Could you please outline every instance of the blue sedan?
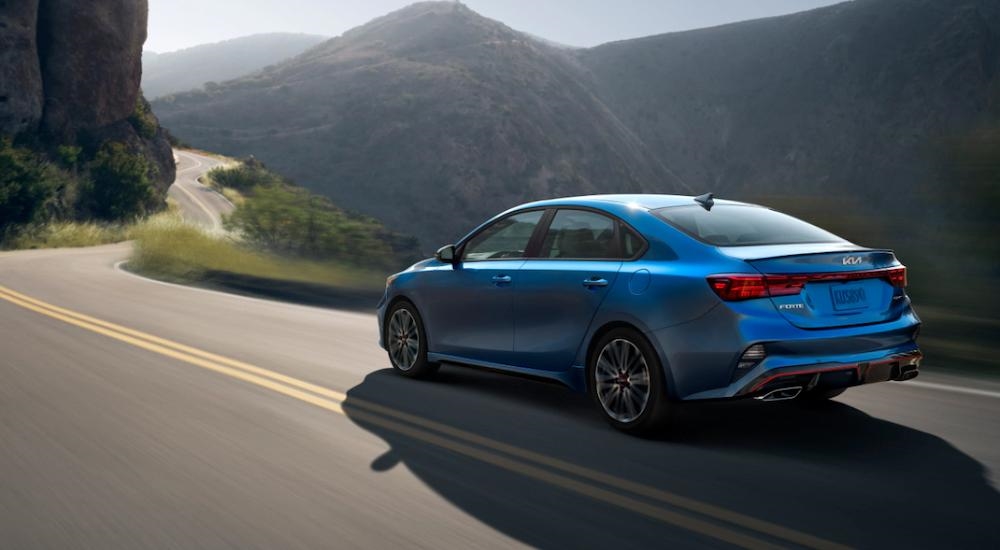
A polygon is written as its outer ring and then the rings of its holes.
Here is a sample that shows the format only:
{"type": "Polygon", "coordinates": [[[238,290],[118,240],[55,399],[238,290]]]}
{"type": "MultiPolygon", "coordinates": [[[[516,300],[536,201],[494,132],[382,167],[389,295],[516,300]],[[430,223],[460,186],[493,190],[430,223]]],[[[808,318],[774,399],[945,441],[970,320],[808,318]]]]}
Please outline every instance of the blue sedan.
{"type": "Polygon", "coordinates": [[[431,376],[442,363],[461,364],[553,380],[590,394],[610,424],[629,433],[648,433],[664,427],[676,402],[749,397],[764,401],[797,400],[815,402],[835,397],[853,385],[916,378],[922,355],[916,343],[920,322],[906,293],[906,269],[890,250],[861,247],[798,219],[761,206],[712,198],[710,194],[697,197],[662,195],[602,195],[549,200],[518,206],[484,223],[455,244],[442,247],[435,256],[389,278],[378,312],[381,343],[397,373],[416,378],[431,376]]]}

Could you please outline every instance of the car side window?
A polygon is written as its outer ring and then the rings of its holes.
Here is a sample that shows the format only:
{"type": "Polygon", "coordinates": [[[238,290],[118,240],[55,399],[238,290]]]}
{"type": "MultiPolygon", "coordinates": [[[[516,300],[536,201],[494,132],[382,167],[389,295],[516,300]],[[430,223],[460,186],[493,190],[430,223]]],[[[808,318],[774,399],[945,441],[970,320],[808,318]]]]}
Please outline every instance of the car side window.
{"type": "Polygon", "coordinates": [[[465,246],[463,261],[470,262],[488,260],[523,258],[525,254],[532,236],[544,213],[543,209],[513,215],[499,220],[470,239],[465,246]]]}
{"type": "Polygon", "coordinates": [[[622,257],[627,259],[630,258],[635,258],[638,253],[642,250],[646,243],[632,230],[622,223],[619,227],[622,234],[622,257]]]}
{"type": "Polygon", "coordinates": [[[584,210],[561,209],[555,215],[549,227],[540,252],[540,258],[563,259],[616,259],[621,257],[615,230],[617,221],[604,215],[584,210]]]}

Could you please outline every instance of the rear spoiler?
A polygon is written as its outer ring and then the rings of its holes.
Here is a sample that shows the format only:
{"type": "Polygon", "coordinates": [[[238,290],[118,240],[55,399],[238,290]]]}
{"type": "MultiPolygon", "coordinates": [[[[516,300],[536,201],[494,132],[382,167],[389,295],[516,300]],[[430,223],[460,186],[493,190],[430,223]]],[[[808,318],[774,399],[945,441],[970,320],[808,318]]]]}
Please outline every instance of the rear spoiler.
{"type": "Polygon", "coordinates": [[[882,248],[870,248],[850,243],[811,243],[807,244],[768,245],[756,246],[739,246],[717,247],[723,254],[738,259],[749,261],[779,259],[783,258],[854,252],[873,253],[885,253],[894,254],[894,250],[882,248]]]}

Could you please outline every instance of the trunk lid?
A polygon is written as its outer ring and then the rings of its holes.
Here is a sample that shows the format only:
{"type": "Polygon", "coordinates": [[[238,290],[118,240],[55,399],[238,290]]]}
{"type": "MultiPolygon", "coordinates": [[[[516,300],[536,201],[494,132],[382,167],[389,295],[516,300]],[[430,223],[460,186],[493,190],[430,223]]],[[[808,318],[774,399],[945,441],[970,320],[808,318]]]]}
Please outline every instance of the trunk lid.
{"type": "Polygon", "coordinates": [[[770,299],[780,314],[792,324],[800,328],[817,329],[887,322],[897,319],[905,308],[905,293],[899,280],[894,284],[890,277],[890,271],[899,277],[898,270],[902,267],[891,250],[870,249],[847,243],[804,245],[779,245],[720,248],[725,254],[744,260],[769,279],[787,287],[802,289],[785,295],[771,295],[770,299]]]}

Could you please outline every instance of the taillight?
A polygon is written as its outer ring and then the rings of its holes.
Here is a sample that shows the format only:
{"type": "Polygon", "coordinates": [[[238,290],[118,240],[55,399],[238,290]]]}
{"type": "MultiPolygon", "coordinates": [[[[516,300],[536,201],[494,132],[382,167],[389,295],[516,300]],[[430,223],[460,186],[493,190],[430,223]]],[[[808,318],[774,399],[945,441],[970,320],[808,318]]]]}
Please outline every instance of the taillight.
{"type": "Polygon", "coordinates": [[[808,282],[823,282],[846,281],[879,278],[886,279],[893,287],[904,288],[907,284],[906,267],[901,266],[892,268],[862,271],[809,274],[779,275],[761,275],[739,274],[714,275],[707,278],[709,284],[719,297],[726,301],[736,301],[768,297],[798,295],[808,282]]]}
{"type": "Polygon", "coordinates": [[[763,276],[743,275],[727,275],[723,276],[712,276],[708,278],[709,283],[713,290],[725,301],[734,301],[751,299],[769,296],[768,295],[763,276]]]}
{"type": "Polygon", "coordinates": [[[807,281],[807,277],[798,275],[786,276],[740,275],[719,275],[707,277],[711,288],[725,301],[735,301],[775,296],[782,296],[799,294],[807,281]]]}
{"type": "Polygon", "coordinates": [[[887,275],[889,282],[895,287],[904,288],[908,285],[906,267],[889,268],[887,275]]]}
{"type": "Polygon", "coordinates": [[[768,291],[771,296],[782,296],[799,294],[809,280],[808,275],[768,275],[764,277],[768,291]]]}

